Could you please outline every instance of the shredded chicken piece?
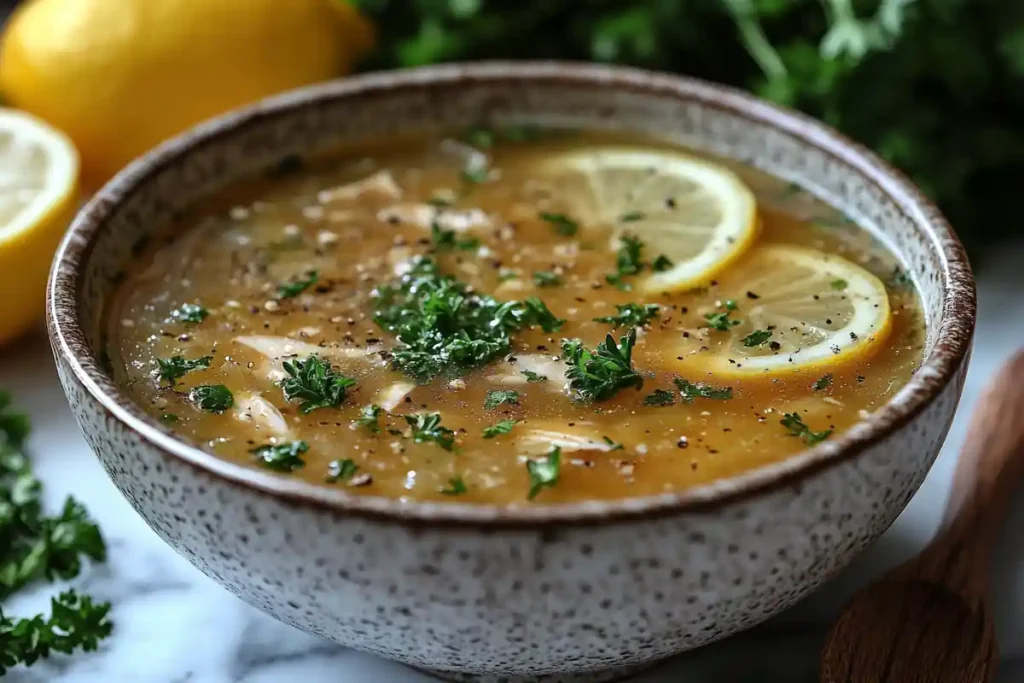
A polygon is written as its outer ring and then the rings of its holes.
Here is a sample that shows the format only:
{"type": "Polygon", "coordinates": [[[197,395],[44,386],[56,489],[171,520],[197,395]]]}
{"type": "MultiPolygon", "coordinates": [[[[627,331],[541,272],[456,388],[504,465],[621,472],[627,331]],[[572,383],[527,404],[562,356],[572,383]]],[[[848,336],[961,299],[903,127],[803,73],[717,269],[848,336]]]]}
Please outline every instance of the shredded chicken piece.
{"type": "Polygon", "coordinates": [[[553,391],[566,391],[568,381],[565,377],[567,366],[562,359],[554,355],[538,354],[522,354],[515,356],[513,362],[503,364],[500,368],[500,372],[489,376],[489,380],[507,385],[526,385],[530,380],[523,374],[524,370],[546,377],[545,387],[553,391]]]}
{"type": "Polygon", "coordinates": [[[318,355],[343,367],[354,362],[368,363],[381,347],[375,346],[361,349],[327,346],[323,347],[286,337],[263,335],[235,337],[234,341],[255,351],[266,357],[269,361],[262,369],[268,378],[275,381],[282,379],[286,376],[283,366],[283,361],[295,358],[304,358],[311,355],[318,355]]]}
{"type": "Polygon", "coordinates": [[[238,420],[250,423],[258,430],[268,432],[273,436],[283,438],[289,438],[290,430],[284,417],[276,407],[266,399],[256,392],[244,392],[235,395],[235,405],[232,415],[238,420]]]}
{"type": "Polygon", "coordinates": [[[490,229],[493,223],[490,217],[480,209],[474,208],[462,210],[441,210],[429,204],[408,202],[391,205],[377,212],[377,219],[382,222],[408,224],[429,231],[435,223],[440,227],[444,229],[462,233],[474,229],[490,229]]]}
{"type": "Polygon", "coordinates": [[[530,429],[520,433],[516,440],[519,449],[524,455],[533,456],[547,453],[555,446],[566,452],[589,451],[610,452],[615,448],[615,444],[609,444],[597,436],[544,429],[530,429]]]}
{"type": "Polygon", "coordinates": [[[373,196],[386,199],[401,199],[402,191],[389,171],[382,170],[360,180],[320,191],[317,196],[319,202],[325,204],[337,201],[348,201],[373,196]]]}
{"type": "Polygon", "coordinates": [[[378,391],[376,399],[376,403],[387,412],[391,412],[402,403],[406,396],[415,388],[415,384],[407,382],[398,382],[378,391]]]}

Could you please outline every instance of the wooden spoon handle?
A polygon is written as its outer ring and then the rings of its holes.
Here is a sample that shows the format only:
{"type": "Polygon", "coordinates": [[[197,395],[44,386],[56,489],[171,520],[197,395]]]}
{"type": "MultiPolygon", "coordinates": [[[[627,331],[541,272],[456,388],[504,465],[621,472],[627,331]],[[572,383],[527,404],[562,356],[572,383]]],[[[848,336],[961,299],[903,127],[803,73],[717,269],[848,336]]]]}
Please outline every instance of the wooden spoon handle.
{"type": "Polygon", "coordinates": [[[987,584],[988,558],[1001,530],[1015,492],[1024,477],[1024,350],[1020,350],[1002,368],[979,402],[975,410],[953,479],[952,487],[938,535],[924,552],[908,565],[911,572],[922,578],[947,586],[969,599],[983,599],[987,584]]]}

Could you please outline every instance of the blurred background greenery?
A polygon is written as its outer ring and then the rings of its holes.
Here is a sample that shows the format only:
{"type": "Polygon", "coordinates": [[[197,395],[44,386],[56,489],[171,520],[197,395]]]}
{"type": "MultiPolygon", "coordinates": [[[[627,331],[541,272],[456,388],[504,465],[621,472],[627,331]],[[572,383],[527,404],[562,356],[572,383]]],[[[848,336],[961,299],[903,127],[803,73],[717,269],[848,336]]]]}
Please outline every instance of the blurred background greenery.
{"type": "Polygon", "coordinates": [[[774,101],[803,110],[868,145],[902,169],[938,201],[974,255],[982,245],[1023,233],[1018,219],[1024,212],[1024,0],[353,0],[377,25],[381,39],[364,68],[385,68],[481,58],[583,59],[627,64],[691,75],[743,87],[774,101]]]}

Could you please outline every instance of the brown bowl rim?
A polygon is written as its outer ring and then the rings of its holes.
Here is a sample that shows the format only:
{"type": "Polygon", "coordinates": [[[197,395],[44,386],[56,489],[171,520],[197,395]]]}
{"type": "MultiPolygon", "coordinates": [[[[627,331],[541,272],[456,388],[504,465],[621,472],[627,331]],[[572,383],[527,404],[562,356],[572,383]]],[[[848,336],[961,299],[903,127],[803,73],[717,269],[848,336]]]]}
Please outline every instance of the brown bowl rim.
{"type": "Polygon", "coordinates": [[[75,378],[107,413],[152,446],[231,485],[245,487],[295,504],[386,521],[435,525],[546,527],[553,525],[607,523],[713,509],[788,486],[856,456],[911,421],[929,405],[955,375],[968,356],[975,324],[976,299],[974,282],[964,248],[938,209],[903,175],[866,148],[813,119],[732,88],[687,77],[616,66],[566,62],[477,62],[365,74],[291,91],[217,117],[166,142],[129,165],[97,193],[77,215],[56,254],[47,291],[47,325],[53,350],[68,364],[75,378]],[[942,262],[941,274],[944,299],[932,351],[906,386],[883,407],[836,438],[778,462],[683,491],[617,500],[519,506],[468,503],[414,502],[364,495],[289,479],[223,460],[176,436],[145,413],[115,386],[93,357],[78,320],[79,274],[107,220],[143,181],[194,149],[213,144],[236,129],[321,101],[389,94],[396,91],[478,84],[543,82],[592,85],[614,91],[640,91],[691,100],[780,130],[836,158],[876,185],[919,225],[942,262]]]}

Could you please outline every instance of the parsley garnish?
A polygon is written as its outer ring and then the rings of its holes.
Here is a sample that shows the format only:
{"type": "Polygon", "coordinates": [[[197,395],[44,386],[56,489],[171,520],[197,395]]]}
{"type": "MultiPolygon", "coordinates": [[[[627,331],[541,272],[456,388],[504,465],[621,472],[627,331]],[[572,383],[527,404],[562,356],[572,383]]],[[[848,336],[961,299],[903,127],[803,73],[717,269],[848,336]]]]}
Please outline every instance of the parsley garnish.
{"type": "Polygon", "coordinates": [[[624,305],[616,305],[615,307],[618,311],[616,315],[594,318],[594,322],[599,322],[611,324],[614,328],[623,327],[637,327],[645,324],[658,315],[659,307],[657,304],[639,304],[629,303],[624,305]]]}
{"type": "Polygon", "coordinates": [[[480,244],[480,240],[472,237],[457,239],[457,233],[453,230],[445,229],[436,221],[431,224],[431,238],[434,248],[437,250],[452,248],[468,251],[478,248],[480,244]]]}
{"type": "Polygon", "coordinates": [[[623,444],[616,442],[607,436],[603,436],[602,439],[604,443],[610,446],[609,452],[612,452],[620,450],[624,450],[623,444]]]}
{"type": "Polygon", "coordinates": [[[656,258],[651,267],[656,272],[663,272],[672,268],[674,264],[668,257],[662,254],[656,258]]]}
{"type": "Polygon", "coordinates": [[[209,315],[209,311],[204,307],[198,304],[185,303],[171,312],[171,319],[178,322],[200,323],[209,315]]]}
{"type": "Polygon", "coordinates": [[[493,425],[488,426],[483,429],[483,438],[490,439],[500,435],[507,434],[511,432],[515,425],[519,424],[519,420],[510,419],[501,421],[493,425]]]}
{"type": "Polygon", "coordinates": [[[622,389],[630,387],[641,388],[643,383],[641,375],[636,372],[632,365],[632,352],[636,339],[636,330],[632,328],[626,336],[621,337],[617,345],[611,334],[592,351],[587,350],[579,339],[562,340],[562,355],[569,367],[565,375],[577,400],[584,401],[601,401],[609,398],[622,389]]]}
{"type": "MultiPolygon", "coordinates": [[[[26,416],[10,412],[10,395],[0,390],[0,537],[0,600],[6,601],[15,592],[36,580],[71,580],[80,573],[85,557],[97,563],[106,560],[106,547],[101,533],[82,505],[72,498],[67,498],[59,514],[51,517],[43,512],[42,483],[33,474],[30,461],[23,448],[31,427],[26,416]]],[[[112,626],[108,619],[110,603],[94,604],[90,598],[68,591],[51,598],[51,614],[24,618],[11,617],[0,611],[0,676],[19,664],[29,665],[56,652],[68,654],[77,649],[95,650],[99,641],[111,634],[112,626]]]]}
{"type": "Polygon", "coordinates": [[[328,466],[328,473],[325,479],[328,483],[334,483],[338,481],[346,481],[350,479],[355,475],[359,468],[352,459],[338,459],[330,462],[328,466]]]}
{"type": "Polygon", "coordinates": [[[217,385],[203,385],[194,387],[189,394],[189,398],[197,408],[206,412],[217,413],[221,413],[230,408],[234,405],[233,396],[230,390],[224,385],[219,384],[217,385]]]}
{"type": "Polygon", "coordinates": [[[487,182],[489,175],[489,169],[484,166],[474,168],[467,168],[461,171],[461,178],[468,183],[475,184],[481,184],[487,182]]]}
{"type": "Polygon", "coordinates": [[[547,381],[548,378],[535,372],[528,370],[522,370],[521,372],[526,378],[528,383],[535,383],[547,381]]]}
{"type": "Polygon", "coordinates": [[[847,281],[843,279],[838,279],[831,281],[830,288],[837,291],[841,291],[846,289],[848,285],[847,281]]]}
{"type": "Polygon", "coordinates": [[[773,332],[769,330],[755,330],[743,338],[742,342],[745,347],[756,347],[767,343],[772,336],[773,332]]]}
{"type": "Polygon", "coordinates": [[[309,450],[308,444],[304,441],[293,441],[288,443],[276,444],[266,444],[255,448],[250,451],[265,468],[280,472],[292,472],[306,465],[301,455],[309,450]]]}
{"type": "Polygon", "coordinates": [[[437,444],[445,450],[452,451],[454,446],[454,432],[440,424],[441,418],[439,413],[423,413],[403,416],[412,429],[412,438],[415,443],[421,443],[432,442],[437,444]]]}
{"type": "Polygon", "coordinates": [[[467,492],[468,488],[461,477],[454,477],[449,479],[449,486],[441,489],[441,494],[451,496],[460,495],[467,492]]]}
{"type": "Polygon", "coordinates": [[[717,400],[727,400],[732,398],[733,391],[731,387],[724,387],[716,388],[702,382],[692,383],[685,379],[681,378],[675,378],[674,382],[678,388],[682,397],[683,402],[687,403],[691,403],[697,398],[705,398],[717,400]]]}
{"type": "Polygon", "coordinates": [[[548,454],[541,459],[533,460],[528,460],[526,464],[530,481],[530,488],[528,494],[528,499],[532,500],[540,493],[543,488],[550,488],[555,486],[559,480],[561,448],[555,445],[548,454]]]}
{"type": "Polygon", "coordinates": [[[181,356],[174,356],[168,359],[156,359],[158,368],[157,375],[159,380],[167,382],[169,386],[173,387],[179,379],[189,372],[195,370],[208,368],[212,360],[212,356],[205,356],[194,359],[186,359],[181,356]]]}
{"type": "Polygon", "coordinates": [[[651,406],[668,406],[673,405],[675,401],[674,394],[669,391],[661,389],[657,389],[644,399],[644,405],[651,406]]]}
{"type": "Polygon", "coordinates": [[[539,287],[551,287],[563,284],[562,278],[556,273],[549,271],[535,271],[533,274],[533,283],[539,287]]]}
{"type": "Polygon", "coordinates": [[[454,375],[464,373],[508,352],[512,333],[530,325],[539,325],[547,332],[557,331],[565,321],[554,316],[544,303],[533,296],[522,302],[502,302],[489,296],[472,291],[464,284],[452,278],[440,275],[436,262],[425,257],[418,260],[410,271],[395,284],[380,288],[376,293],[375,321],[384,329],[396,335],[399,343],[393,351],[391,366],[424,383],[443,373],[454,375]]]}
{"type": "Polygon", "coordinates": [[[616,253],[616,273],[606,276],[606,282],[628,292],[632,287],[622,279],[627,276],[638,274],[642,269],[641,253],[644,245],[638,238],[625,234],[620,237],[621,245],[616,253]]]}
{"type": "Polygon", "coordinates": [[[812,388],[815,391],[821,391],[832,385],[833,381],[833,373],[827,373],[813,383],[812,388]]]}
{"type": "Polygon", "coordinates": [[[289,298],[294,298],[316,283],[319,278],[318,270],[312,270],[307,274],[305,278],[295,280],[295,281],[278,285],[278,295],[280,299],[289,298]]]}
{"type": "Polygon", "coordinates": [[[552,225],[556,233],[562,236],[567,237],[575,236],[578,232],[579,228],[578,223],[564,214],[560,213],[540,212],[539,217],[552,225]]]}
{"type": "Polygon", "coordinates": [[[436,208],[447,208],[453,206],[454,202],[446,197],[438,196],[433,196],[427,200],[427,203],[436,208]]]}
{"type": "Polygon", "coordinates": [[[706,327],[719,331],[727,331],[733,326],[741,324],[740,320],[729,319],[730,314],[739,308],[734,300],[727,300],[719,306],[725,310],[719,312],[707,314],[704,316],[707,321],[706,327]]]}
{"type": "Polygon", "coordinates": [[[381,430],[379,422],[379,417],[382,410],[380,406],[373,404],[362,406],[359,418],[354,421],[357,426],[364,427],[372,433],[379,433],[381,430]]]}
{"type": "Polygon", "coordinates": [[[519,395],[517,391],[511,390],[489,390],[486,395],[484,405],[485,409],[493,409],[503,404],[518,405],[519,395]]]}
{"type": "Polygon", "coordinates": [[[646,213],[639,211],[630,211],[623,214],[619,216],[619,222],[626,223],[634,222],[642,220],[646,217],[646,213]]]}
{"type": "Polygon", "coordinates": [[[356,384],[355,380],[342,375],[328,362],[315,355],[299,360],[285,361],[282,366],[289,376],[279,382],[287,401],[300,401],[299,412],[305,415],[321,408],[339,407],[346,397],[346,390],[356,384]]]}
{"type": "Polygon", "coordinates": [[[786,413],[780,422],[788,431],[790,436],[794,436],[802,438],[806,444],[811,445],[815,444],[828,438],[833,433],[831,429],[818,432],[812,431],[803,421],[797,412],[786,413]]]}

